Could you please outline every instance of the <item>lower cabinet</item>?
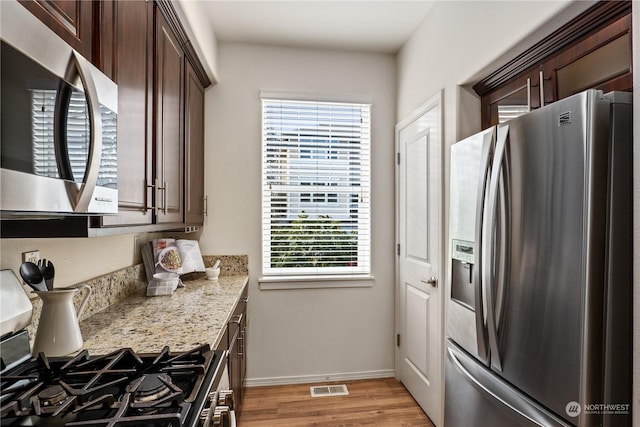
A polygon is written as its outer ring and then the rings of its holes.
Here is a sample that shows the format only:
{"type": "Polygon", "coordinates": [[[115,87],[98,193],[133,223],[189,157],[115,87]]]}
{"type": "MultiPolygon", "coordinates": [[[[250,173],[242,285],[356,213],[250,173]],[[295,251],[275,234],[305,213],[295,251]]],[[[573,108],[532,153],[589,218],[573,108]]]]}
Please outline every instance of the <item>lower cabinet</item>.
{"type": "Polygon", "coordinates": [[[237,413],[240,410],[243,398],[244,387],[244,383],[246,372],[246,360],[247,316],[248,294],[248,287],[245,287],[237,305],[227,325],[227,330],[217,349],[228,349],[228,368],[230,388],[234,391],[234,408],[237,413]]]}

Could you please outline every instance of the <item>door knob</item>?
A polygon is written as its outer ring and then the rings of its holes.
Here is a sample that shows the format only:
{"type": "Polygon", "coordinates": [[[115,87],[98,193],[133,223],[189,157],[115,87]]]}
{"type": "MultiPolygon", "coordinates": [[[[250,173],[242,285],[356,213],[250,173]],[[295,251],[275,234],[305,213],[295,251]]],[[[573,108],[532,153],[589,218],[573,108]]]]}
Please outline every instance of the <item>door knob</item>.
{"type": "Polygon", "coordinates": [[[436,286],[437,288],[437,280],[435,277],[431,276],[430,278],[426,279],[421,279],[421,282],[428,284],[435,288],[436,286]]]}

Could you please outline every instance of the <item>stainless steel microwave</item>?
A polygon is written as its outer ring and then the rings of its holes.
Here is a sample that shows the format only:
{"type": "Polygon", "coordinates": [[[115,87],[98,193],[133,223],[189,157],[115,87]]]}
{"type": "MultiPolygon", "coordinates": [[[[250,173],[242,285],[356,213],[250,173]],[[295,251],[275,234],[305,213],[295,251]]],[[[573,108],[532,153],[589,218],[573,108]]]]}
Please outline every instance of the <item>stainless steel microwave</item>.
{"type": "Polygon", "coordinates": [[[24,216],[116,214],[118,209],[117,174],[117,85],[91,64],[17,2],[3,2],[2,8],[0,60],[1,96],[0,183],[0,208],[3,217],[24,216]]]}

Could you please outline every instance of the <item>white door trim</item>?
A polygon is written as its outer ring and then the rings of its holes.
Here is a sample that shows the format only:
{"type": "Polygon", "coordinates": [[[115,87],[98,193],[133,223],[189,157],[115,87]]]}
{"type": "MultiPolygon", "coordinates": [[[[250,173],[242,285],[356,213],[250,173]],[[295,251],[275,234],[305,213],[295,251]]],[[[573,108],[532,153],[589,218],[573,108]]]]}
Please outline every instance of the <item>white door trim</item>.
{"type": "MultiPolygon", "coordinates": [[[[410,125],[429,111],[435,108],[439,109],[439,125],[438,140],[439,151],[438,155],[441,167],[441,175],[444,174],[444,120],[443,107],[444,91],[440,90],[427,101],[419,107],[407,117],[400,121],[395,127],[395,212],[396,216],[395,229],[396,256],[395,263],[395,326],[396,340],[401,331],[401,317],[400,306],[401,294],[399,260],[397,249],[400,239],[400,182],[398,158],[400,150],[400,134],[402,130],[410,125]]],[[[442,175],[439,202],[441,211],[437,213],[441,225],[438,237],[441,243],[441,255],[438,268],[442,273],[440,284],[441,288],[439,305],[440,309],[440,338],[441,359],[444,363],[443,340],[444,340],[445,286],[444,278],[448,276],[445,272],[445,257],[444,233],[443,228],[445,223],[444,219],[444,194],[445,180],[442,175]]],[[[400,366],[401,362],[400,347],[395,343],[395,378],[400,380],[400,366]]],[[[442,363],[440,367],[442,406],[441,415],[444,415],[444,364],[442,363]]],[[[438,426],[442,426],[443,419],[432,421],[438,426]]]]}

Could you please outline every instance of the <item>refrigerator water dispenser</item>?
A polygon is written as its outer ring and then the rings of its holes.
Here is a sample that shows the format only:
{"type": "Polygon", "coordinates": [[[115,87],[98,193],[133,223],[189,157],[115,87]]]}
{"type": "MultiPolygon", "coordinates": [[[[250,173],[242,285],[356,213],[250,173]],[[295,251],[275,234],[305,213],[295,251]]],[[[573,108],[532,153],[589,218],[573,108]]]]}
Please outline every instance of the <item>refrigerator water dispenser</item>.
{"type": "Polygon", "coordinates": [[[475,311],[475,294],[473,284],[474,250],[474,243],[462,240],[452,239],[452,261],[451,284],[451,299],[461,304],[474,311],[475,311]]]}

